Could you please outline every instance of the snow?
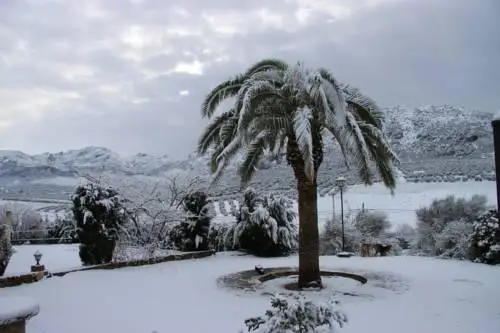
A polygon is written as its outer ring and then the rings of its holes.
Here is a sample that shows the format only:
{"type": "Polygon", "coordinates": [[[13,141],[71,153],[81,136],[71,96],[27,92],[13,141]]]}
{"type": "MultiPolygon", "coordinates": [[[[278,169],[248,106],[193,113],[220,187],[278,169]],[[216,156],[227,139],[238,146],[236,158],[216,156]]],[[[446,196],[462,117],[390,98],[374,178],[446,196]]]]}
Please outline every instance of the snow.
{"type": "Polygon", "coordinates": [[[39,313],[39,306],[37,302],[33,299],[28,297],[0,297],[0,324],[7,324],[31,317],[39,313]]]}
{"type": "Polygon", "coordinates": [[[16,275],[30,273],[30,267],[36,263],[33,254],[37,251],[39,251],[43,254],[39,264],[44,265],[46,269],[52,272],[81,267],[81,261],[80,263],[78,244],[57,244],[53,245],[25,245],[13,246],[15,251],[10,260],[6,270],[5,275],[16,275]]]}
{"type": "MultiPolygon", "coordinates": [[[[124,333],[151,332],[163,333],[181,331],[187,333],[233,333],[242,328],[244,319],[261,315],[269,308],[269,296],[258,293],[239,292],[218,286],[216,280],[219,276],[237,271],[252,269],[257,263],[265,267],[278,266],[294,266],[299,262],[297,257],[267,259],[226,253],[199,260],[179,261],[147,266],[107,271],[103,270],[80,272],[44,280],[37,283],[2,289],[2,297],[22,296],[34,298],[39,302],[41,311],[39,315],[30,320],[27,325],[27,333],[82,333],[93,332],[97,333],[118,332],[124,333]]],[[[395,284],[395,292],[388,288],[384,289],[374,283],[361,286],[352,281],[337,278],[325,279],[325,284],[334,288],[366,293],[369,297],[357,297],[335,294],[350,321],[341,329],[342,333],[376,332],[393,333],[449,332],[460,333],[485,333],[500,332],[500,268],[474,263],[418,257],[400,257],[368,258],[352,257],[348,259],[333,257],[321,257],[321,268],[330,269],[373,272],[389,277],[381,281],[387,285],[395,284]],[[404,283],[400,283],[391,277],[400,277],[404,283]]],[[[307,297],[316,297],[312,291],[307,297]]],[[[272,290],[274,281],[268,285],[272,290]]]]}

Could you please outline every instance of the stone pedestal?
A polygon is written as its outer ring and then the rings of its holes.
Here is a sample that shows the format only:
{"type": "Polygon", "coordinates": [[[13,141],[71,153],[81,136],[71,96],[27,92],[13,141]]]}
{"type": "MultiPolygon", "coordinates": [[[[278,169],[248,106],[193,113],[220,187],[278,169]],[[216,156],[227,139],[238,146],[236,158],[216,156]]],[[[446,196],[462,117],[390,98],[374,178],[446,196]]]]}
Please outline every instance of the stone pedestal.
{"type": "Polygon", "coordinates": [[[0,298],[0,333],[26,333],[26,321],[39,313],[39,305],[35,300],[24,297],[6,297],[4,298],[0,298]]]}
{"type": "Polygon", "coordinates": [[[45,271],[45,266],[43,265],[32,265],[31,268],[31,272],[41,272],[45,271]]]}

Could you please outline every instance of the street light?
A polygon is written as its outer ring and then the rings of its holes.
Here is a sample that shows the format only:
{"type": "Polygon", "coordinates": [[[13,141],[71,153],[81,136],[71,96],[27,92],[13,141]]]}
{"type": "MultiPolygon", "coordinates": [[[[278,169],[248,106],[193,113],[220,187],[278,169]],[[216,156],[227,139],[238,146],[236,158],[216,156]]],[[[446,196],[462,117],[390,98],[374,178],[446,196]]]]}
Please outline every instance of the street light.
{"type": "Polygon", "coordinates": [[[346,183],[346,178],[342,176],[338,176],[340,177],[337,177],[335,183],[340,192],[341,213],[341,222],[342,242],[342,252],[346,251],[345,250],[345,241],[344,226],[344,222],[343,201],[343,190],[345,189],[346,183]]]}
{"type": "Polygon", "coordinates": [[[41,252],[37,250],[33,255],[36,261],[36,265],[38,266],[41,264],[39,263],[42,257],[42,253],[41,252]]]}

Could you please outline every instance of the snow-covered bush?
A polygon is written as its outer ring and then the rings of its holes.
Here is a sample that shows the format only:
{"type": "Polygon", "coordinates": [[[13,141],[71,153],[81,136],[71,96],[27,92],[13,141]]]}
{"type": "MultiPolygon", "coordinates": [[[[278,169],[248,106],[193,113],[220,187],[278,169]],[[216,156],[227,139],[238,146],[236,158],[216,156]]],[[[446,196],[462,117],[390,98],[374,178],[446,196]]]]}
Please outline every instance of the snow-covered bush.
{"type": "Polygon", "coordinates": [[[62,216],[57,216],[54,222],[48,224],[49,229],[48,233],[48,237],[52,240],[53,243],[78,243],[77,226],[75,220],[71,212],[67,212],[62,216]]]}
{"type": "Polygon", "coordinates": [[[379,238],[390,229],[391,225],[385,212],[377,211],[360,211],[355,218],[355,226],[362,236],[368,238],[379,238]]]}
{"type": "MultiPolygon", "coordinates": [[[[470,225],[487,210],[487,197],[479,195],[475,195],[470,199],[460,198],[458,199],[453,196],[449,196],[443,199],[434,199],[430,206],[418,209],[416,213],[417,217],[416,237],[412,245],[413,251],[429,255],[438,255],[452,248],[437,248],[437,240],[447,238],[443,233],[451,231],[445,227],[450,223],[460,221],[470,225]]],[[[445,245],[441,243],[441,246],[445,245]]]]}
{"type": "Polygon", "coordinates": [[[176,248],[183,251],[200,251],[208,249],[208,236],[210,223],[214,215],[212,203],[208,199],[207,194],[201,191],[197,191],[186,195],[183,199],[182,204],[185,214],[185,220],[172,228],[169,234],[169,239],[176,248]]]}
{"type": "MultiPolygon", "coordinates": [[[[334,255],[342,250],[342,236],[341,217],[338,216],[334,219],[328,219],[320,233],[320,255],[334,255]]],[[[344,216],[344,238],[345,242],[344,246],[344,250],[350,252],[357,252],[361,242],[362,236],[355,226],[355,218],[356,214],[349,212],[344,216]]]]}
{"type": "Polygon", "coordinates": [[[473,229],[473,225],[462,220],[460,221],[454,221],[447,223],[442,232],[435,236],[436,244],[436,254],[442,257],[458,259],[469,259],[469,250],[471,237],[473,229]]]}
{"type": "Polygon", "coordinates": [[[473,230],[471,238],[471,247],[470,251],[471,259],[475,261],[490,264],[500,264],[500,226],[497,210],[489,210],[475,221],[473,225],[473,230]]]}
{"type": "Polygon", "coordinates": [[[239,210],[236,216],[236,223],[232,225],[228,232],[232,232],[232,237],[227,237],[228,240],[232,238],[233,244],[227,248],[241,249],[258,256],[262,256],[266,257],[286,255],[297,249],[298,235],[296,220],[296,214],[294,210],[292,201],[282,196],[275,195],[271,194],[260,197],[255,190],[248,188],[244,193],[239,205],[239,210]]]}
{"type": "Polygon", "coordinates": [[[340,330],[348,320],[347,315],[340,310],[338,306],[338,302],[331,300],[327,302],[316,303],[306,300],[303,295],[295,295],[292,299],[288,299],[281,295],[276,295],[271,298],[271,309],[267,310],[264,317],[257,317],[246,319],[245,323],[248,332],[265,333],[334,333],[340,330]]]}
{"type": "Polygon", "coordinates": [[[208,239],[209,249],[219,252],[233,250],[233,246],[234,242],[232,236],[233,238],[234,231],[233,227],[235,222],[220,222],[216,223],[211,223],[208,235],[208,239]]]}
{"type": "Polygon", "coordinates": [[[121,225],[125,223],[124,209],[122,207],[122,200],[116,191],[112,188],[108,187],[104,187],[99,183],[94,183],[90,182],[86,184],[78,186],[71,198],[73,215],[77,225],[77,233],[80,244],[80,249],[79,254],[83,265],[93,265],[107,263],[112,260],[113,254],[121,225]]]}
{"type": "Polygon", "coordinates": [[[401,249],[405,249],[405,250],[409,248],[412,243],[413,245],[416,235],[416,229],[409,225],[405,223],[397,226],[395,231],[393,232],[393,236],[397,239],[398,239],[401,249]]]}
{"type": "Polygon", "coordinates": [[[0,218],[0,278],[4,274],[10,260],[12,253],[11,236],[10,223],[9,219],[12,217],[8,216],[12,213],[6,211],[0,218]]]}

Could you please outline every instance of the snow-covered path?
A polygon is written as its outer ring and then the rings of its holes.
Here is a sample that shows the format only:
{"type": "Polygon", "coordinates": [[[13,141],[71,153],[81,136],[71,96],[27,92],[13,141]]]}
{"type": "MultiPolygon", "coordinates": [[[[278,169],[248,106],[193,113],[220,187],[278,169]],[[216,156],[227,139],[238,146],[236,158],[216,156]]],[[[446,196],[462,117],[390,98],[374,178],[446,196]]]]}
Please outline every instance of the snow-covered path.
{"type": "MultiPolygon", "coordinates": [[[[218,287],[215,279],[221,275],[241,270],[252,269],[257,263],[266,267],[296,265],[297,257],[270,259],[263,259],[226,253],[202,260],[172,262],[148,266],[107,271],[90,271],[69,274],[61,278],[51,278],[38,283],[0,290],[0,296],[30,296],[40,301],[40,314],[29,322],[27,333],[107,333],[112,332],[129,333],[162,333],[173,332],[196,333],[236,333],[242,326],[243,320],[251,316],[263,314],[268,307],[268,297],[257,294],[245,294],[218,287]]],[[[346,268],[390,272],[402,275],[409,281],[409,289],[401,294],[386,294],[383,298],[346,300],[343,307],[349,316],[349,322],[341,332],[419,333],[423,332],[456,333],[487,333],[500,332],[500,268],[467,262],[449,261],[426,258],[402,257],[341,259],[334,257],[321,257],[321,265],[328,268],[346,268]]]]}

